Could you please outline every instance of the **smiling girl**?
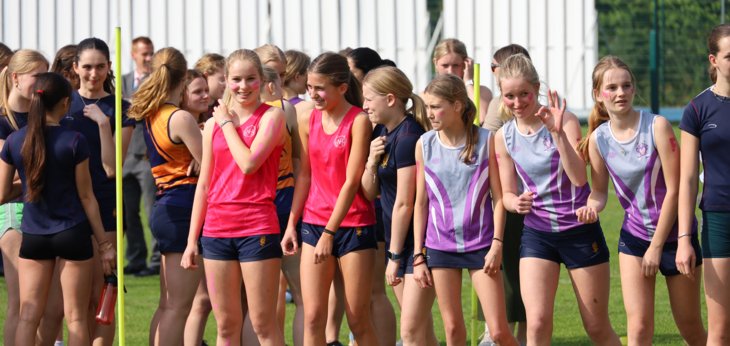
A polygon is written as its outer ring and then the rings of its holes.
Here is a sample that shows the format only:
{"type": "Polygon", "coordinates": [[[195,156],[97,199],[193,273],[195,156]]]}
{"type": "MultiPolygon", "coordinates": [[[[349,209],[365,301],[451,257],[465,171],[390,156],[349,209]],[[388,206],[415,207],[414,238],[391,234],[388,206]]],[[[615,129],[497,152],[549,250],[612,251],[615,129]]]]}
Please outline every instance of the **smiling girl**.
{"type": "Polygon", "coordinates": [[[531,345],[548,345],[551,341],[554,305],[561,263],[567,266],[578,300],[583,324],[592,342],[602,345],[619,345],[620,341],[611,326],[608,314],[609,280],[609,254],[599,222],[584,224],[574,215],[578,207],[584,206],[590,191],[587,181],[584,162],[576,148],[581,137],[579,121],[574,115],[565,112],[565,99],[561,105],[557,93],[548,91],[549,106],[543,106],[538,101],[540,81],[534,66],[526,56],[518,54],[506,59],[501,65],[498,77],[502,100],[501,108],[511,119],[496,134],[495,145],[506,209],[525,215],[520,252],[520,271],[521,291],[527,314],[527,343],[531,345]],[[523,193],[518,191],[518,179],[522,181],[523,193]]]}
{"type": "Polygon", "coordinates": [[[374,206],[364,196],[360,187],[372,126],[367,117],[357,105],[362,104],[360,84],[350,71],[345,57],[329,52],[316,57],[309,68],[307,87],[315,108],[299,118],[299,132],[302,144],[301,164],[286,232],[282,241],[282,248],[286,254],[294,254],[298,250],[296,224],[303,212],[301,272],[305,274],[301,278],[304,307],[304,345],[325,345],[325,328],[328,296],[336,265],[340,267],[345,285],[348,323],[358,344],[373,345],[378,344],[370,316],[370,299],[372,272],[376,243],[373,226],[375,222],[374,206]]]}
{"type": "Polygon", "coordinates": [[[214,118],[207,120],[203,133],[203,159],[201,165],[201,174],[195,194],[187,244],[181,263],[183,268],[192,269],[197,268],[198,240],[202,227],[202,246],[208,289],[218,329],[217,345],[240,345],[243,316],[248,314],[261,345],[284,345],[283,335],[276,322],[276,294],[281,263],[280,235],[274,202],[279,159],[284,142],[285,121],[282,110],[262,103],[260,97],[263,75],[261,62],[255,52],[243,49],[232,52],[227,59],[225,68],[227,88],[221,101],[214,111],[214,118]],[[242,282],[244,295],[240,293],[242,282]]]}

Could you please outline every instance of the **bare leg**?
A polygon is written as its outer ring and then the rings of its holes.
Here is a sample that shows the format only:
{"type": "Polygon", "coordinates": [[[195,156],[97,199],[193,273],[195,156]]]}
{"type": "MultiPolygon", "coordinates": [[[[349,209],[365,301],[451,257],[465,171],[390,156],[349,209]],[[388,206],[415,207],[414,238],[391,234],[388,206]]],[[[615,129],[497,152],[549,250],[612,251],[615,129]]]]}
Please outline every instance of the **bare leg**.
{"type": "Polygon", "coordinates": [[[17,329],[20,306],[19,288],[18,267],[18,256],[22,238],[21,234],[13,229],[9,229],[0,239],[0,250],[2,250],[4,272],[7,289],[7,305],[5,323],[3,328],[4,334],[3,340],[5,345],[13,345],[15,342],[15,334],[17,329]]]}

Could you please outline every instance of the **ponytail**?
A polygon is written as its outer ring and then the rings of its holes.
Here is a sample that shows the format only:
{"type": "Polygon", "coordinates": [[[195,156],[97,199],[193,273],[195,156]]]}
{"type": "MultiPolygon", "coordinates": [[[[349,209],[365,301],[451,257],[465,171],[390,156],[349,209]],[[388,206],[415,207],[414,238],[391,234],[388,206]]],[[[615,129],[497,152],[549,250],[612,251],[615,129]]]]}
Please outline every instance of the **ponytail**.
{"type": "Polygon", "coordinates": [[[358,107],[362,107],[364,103],[362,93],[362,86],[359,80],[350,72],[350,77],[348,83],[348,88],[344,96],[347,102],[358,107]]]}
{"type": "Polygon", "coordinates": [[[477,139],[476,131],[479,129],[474,124],[474,119],[476,115],[476,108],[473,102],[468,97],[465,103],[464,101],[464,109],[461,118],[464,123],[466,134],[466,140],[465,145],[459,156],[462,161],[467,164],[472,164],[474,159],[474,153],[476,149],[477,139]]]}
{"type": "Polygon", "coordinates": [[[132,103],[128,111],[129,117],[138,120],[142,120],[156,113],[161,107],[170,97],[173,90],[184,82],[187,71],[187,63],[183,55],[175,48],[167,47],[156,52],[153,58],[153,72],[142,83],[139,88],[132,97],[132,103]]]}
{"type": "Polygon", "coordinates": [[[581,155],[586,163],[590,163],[589,160],[589,142],[593,131],[605,122],[609,120],[609,115],[602,103],[596,102],[589,116],[588,121],[588,130],[586,136],[579,142],[578,146],[578,150],[581,155]]]}
{"type": "Polygon", "coordinates": [[[27,179],[25,200],[28,202],[37,202],[40,198],[44,187],[45,181],[44,177],[46,156],[45,142],[46,112],[50,111],[48,110],[42,99],[44,94],[34,91],[28,116],[27,131],[26,137],[21,149],[21,155],[24,168],[25,166],[27,179]]]}
{"type": "Polygon", "coordinates": [[[426,131],[431,130],[431,124],[427,116],[427,111],[424,102],[421,97],[414,93],[411,93],[410,98],[412,105],[406,112],[412,114],[414,118],[426,131]]]}
{"type": "Polygon", "coordinates": [[[0,73],[0,105],[3,107],[0,109],[0,113],[8,118],[9,122],[14,129],[18,130],[17,122],[14,117],[13,113],[9,106],[9,95],[12,88],[11,72],[9,72],[9,68],[6,66],[0,73]]]}
{"type": "Polygon", "coordinates": [[[70,97],[72,88],[70,84],[62,75],[55,73],[42,73],[37,76],[28,116],[28,122],[26,128],[27,133],[21,149],[21,156],[27,179],[25,201],[30,202],[39,202],[44,188],[46,176],[45,168],[46,158],[46,145],[45,130],[47,121],[46,117],[62,100],[70,97]]]}

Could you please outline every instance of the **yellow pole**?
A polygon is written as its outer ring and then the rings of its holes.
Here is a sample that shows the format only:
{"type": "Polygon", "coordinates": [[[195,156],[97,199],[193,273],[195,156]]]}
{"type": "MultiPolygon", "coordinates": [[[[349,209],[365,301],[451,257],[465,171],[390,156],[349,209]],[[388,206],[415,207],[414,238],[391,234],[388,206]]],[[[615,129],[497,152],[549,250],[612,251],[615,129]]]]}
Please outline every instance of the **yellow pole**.
{"type": "Polygon", "coordinates": [[[118,345],[125,346],[125,297],[124,288],[125,282],[123,269],[124,265],[123,218],[123,207],[122,184],[123,173],[122,172],[123,163],[122,152],[122,102],[121,41],[121,28],[116,26],[115,31],[116,50],[115,63],[115,109],[115,149],[116,165],[115,169],[116,191],[116,208],[117,212],[116,227],[117,253],[118,289],[118,297],[117,320],[119,332],[119,340],[118,345]]]}
{"type": "MultiPolygon", "coordinates": [[[[479,335],[477,331],[478,326],[478,298],[472,284],[471,297],[471,321],[470,325],[471,343],[472,346],[477,346],[479,341],[478,338],[479,335]]],[[[474,103],[476,107],[476,114],[474,120],[474,125],[480,126],[480,64],[476,63],[474,65],[474,77],[473,75],[474,89],[473,93],[474,99],[474,103]]]]}
{"type": "Polygon", "coordinates": [[[473,71],[474,75],[473,74],[474,92],[473,90],[474,101],[476,108],[476,115],[474,120],[474,124],[481,127],[480,115],[480,111],[481,107],[480,102],[480,64],[476,63],[475,62],[473,71]]]}

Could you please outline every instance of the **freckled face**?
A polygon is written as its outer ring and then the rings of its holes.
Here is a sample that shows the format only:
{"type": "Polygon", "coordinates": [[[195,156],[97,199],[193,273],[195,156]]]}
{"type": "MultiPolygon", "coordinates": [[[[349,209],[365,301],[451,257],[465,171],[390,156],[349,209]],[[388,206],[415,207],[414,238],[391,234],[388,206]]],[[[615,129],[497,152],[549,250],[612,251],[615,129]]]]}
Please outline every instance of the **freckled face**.
{"type": "Polygon", "coordinates": [[[344,98],[343,92],[337,86],[333,85],[329,78],[324,75],[317,73],[309,73],[307,80],[307,90],[309,95],[315,106],[318,110],[330,110],[335,108],[344,98]]]}
{"type": "Polygon", "coordinates": [[[235,60],[230,65],[228,71],[228,75],[226,79],[227,85],[236,101],[241,104],[249,104],[258,102],[260,97],[261,77],[258,70],[254,64],[245,60],[235,60]]]}
{"type": "Polygon", "coordinates": [[[521,118],[534,115],[536,108],[537,102],[538,86],[530,83],[523,78],[508,78],[500,80],[502,99],[504,104],[516,117],[521,118]]]}

